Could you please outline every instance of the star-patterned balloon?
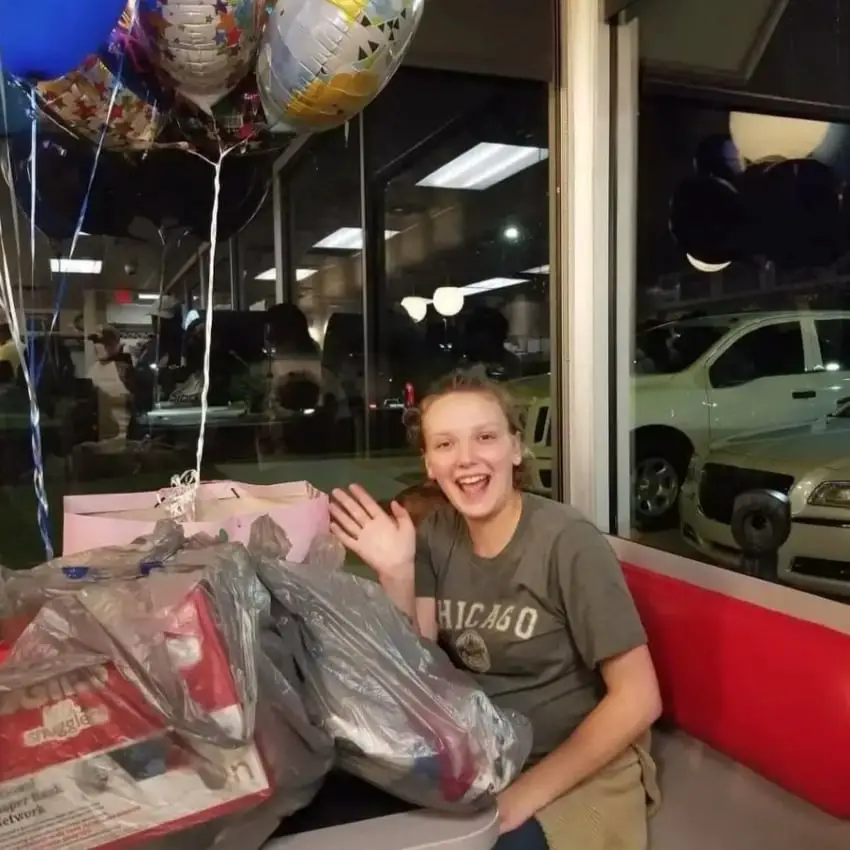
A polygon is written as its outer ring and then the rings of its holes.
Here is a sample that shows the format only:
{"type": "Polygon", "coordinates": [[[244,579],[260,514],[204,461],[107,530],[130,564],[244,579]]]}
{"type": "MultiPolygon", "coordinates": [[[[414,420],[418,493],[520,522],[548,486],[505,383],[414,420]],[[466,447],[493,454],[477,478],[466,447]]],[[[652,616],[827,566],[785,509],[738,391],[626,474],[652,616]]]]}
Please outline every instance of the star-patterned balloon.
{"type": "Polygon", "coordinates": [[[280,0],[271,12],[262,40],[257,65],[257,83],[263,106],[274,129],[284,132],[314,132],[339,126],[360,112],[377,96],[399,67],[412,41],[424,10],[425,0],[280,0]]]}
{"type": "Polygon", "coordinates": [[[208,112],[239,83],[250,70],[255,60],[262,30],[267,17],[266,3],[261,0],[140,0],[139,19],[152,60],[169,80],[178,94],[208,112]]]}
{"type": "Polygon", "coordinates": [[[98,141],[105,124],[104,146],[116,149],[147,149],[154,143],[164,124],[164,117],[155,104],[149,103],[118,81],[113,103],[113,91],[116,87],[116,78],[98,56],[91,56],[81,67],[60,79],[38,85],[36,89],[42,108],[70,130],[83,138],[98,141]]]}

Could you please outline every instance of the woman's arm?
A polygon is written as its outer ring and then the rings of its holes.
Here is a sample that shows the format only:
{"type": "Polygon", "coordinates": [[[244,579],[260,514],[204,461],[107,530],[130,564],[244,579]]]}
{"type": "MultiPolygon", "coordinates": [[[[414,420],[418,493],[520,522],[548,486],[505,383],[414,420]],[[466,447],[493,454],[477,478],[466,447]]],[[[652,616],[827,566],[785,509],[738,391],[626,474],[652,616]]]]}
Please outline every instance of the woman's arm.
{"type": "Polygon", "coordinates": [[[641,646],[603,662],[599,667],[608,691],[602,700],[568,739],[534,767],[521,776],[505,793],[504,806],[513,811],[513,817],[522,823],[552,802],[601,770],[640,738],[658,718],[661,712],[661,700],[653,664],[647,646],[641,646]]]}
{"type": "Polygon", "coordinates": [[[416,605],[414,571],[414,565],[412,560],[408,565],[402,568],[398,574],[383,575],[379,573],[378,578],[383,589],[392,602],[406,615],[416,621],[416,605]]]}
{"type": "Polygon", "coordinates": [[[430,640],[436,641],[438,637],[438,627],[436,613],[436,599],[433,597],[417,597],[415,605],[415,623],[418,631],[421,636],[430,640]]]}
{"type": "Polygon", "coordinates": [[[414,565],[410,564],[410,574],[399,578],[384,577],[380,578],[381,585],[387,595],[396,606],[411,619],[416,629],[421,636],[431,640],[436,640],[438,635],[436,612],[436,601],[434,597],[416,597],[415,590],[414,565]]]}

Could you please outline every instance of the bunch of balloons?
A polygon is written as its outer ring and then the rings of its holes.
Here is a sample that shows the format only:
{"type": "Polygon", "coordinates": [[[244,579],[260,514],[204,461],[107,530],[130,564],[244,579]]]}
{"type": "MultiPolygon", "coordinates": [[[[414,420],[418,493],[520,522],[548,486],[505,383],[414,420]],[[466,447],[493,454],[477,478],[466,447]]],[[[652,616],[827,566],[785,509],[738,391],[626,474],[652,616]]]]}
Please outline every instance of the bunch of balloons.
{"type": "MultiPolygon", "coordinates": [[[[93,145],[55,130],[39,134],[35,154],[35,188],[32,184],[31,143],[29,133],[11,138],[8,145],[9,181],[21,210],[29,214],[35,189],[35,227],[53,241],[71,240],[78,231],[90,234],[147,241],[151,225],[164,236],[191,234],[203,240],[209,239],[214,192],[210,166],[205,160],[178,150],[162,150],[146,158],[107,151],[98,156],[93,145]]],[[[243,229],[257,215],[270,189],[271,161],[277,154],[271,151],[248,156],[226,156],[221,163],[217,231],[219,240],[226,240],[243,229]]]]}
{"type": "Polygon", "coordinates": [[[846,126],[732,112],[729,133],[719,133],[703,139],[694,154],[694,172],[678,185],[670,201],[669,227],[671,235],[692,266],[703,272],[719,272],[735,261],[759,264],[768,261],[780,269],[791,270],[829,267],[850,251],[850,132],[846,126]]]}
{"type": "Polygon", "coordinates": [[[292,134],[317,132],[339,126],[354,117],[380,92],[398,68],[414,36],[424,9],[424,0],[73,0],[44,0],[40,3],[0,3],[0,66],[7,81],[0,130],[4,135],[22,131],[31,121],[29,91],[34,91],[38,110],[60,127],[83,139],[98,141],[105,127],[104,146],[109,149],[142,150],[172,145],[202,151],[236,146],[243,151],[285,145],[292,134]]]}

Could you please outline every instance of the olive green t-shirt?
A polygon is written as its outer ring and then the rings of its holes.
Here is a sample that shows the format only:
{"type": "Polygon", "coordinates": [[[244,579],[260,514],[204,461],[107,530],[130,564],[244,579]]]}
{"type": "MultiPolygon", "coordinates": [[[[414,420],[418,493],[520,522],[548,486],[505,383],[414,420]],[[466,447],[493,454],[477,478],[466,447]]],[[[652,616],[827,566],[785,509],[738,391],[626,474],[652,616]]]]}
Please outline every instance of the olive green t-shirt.
{"type": "Polygon", "coordinates": [[[603,535],[573,508],[538,496],[524,493],[521,519],[511,541],[497,557],[488,559],[475,556],[464,520],[450,507],[440,507],[423,522],[418,533],[416,567],[416,596],[436,598],[440,643],[458,667],[469,670],[496,705],[520,711],[531,721],[535,735],[531,761],[537,761],[566,740],[604,696],[604,685],[599,668],[600,662],[646,644],[646,636],[617,559],[603,535]]]}

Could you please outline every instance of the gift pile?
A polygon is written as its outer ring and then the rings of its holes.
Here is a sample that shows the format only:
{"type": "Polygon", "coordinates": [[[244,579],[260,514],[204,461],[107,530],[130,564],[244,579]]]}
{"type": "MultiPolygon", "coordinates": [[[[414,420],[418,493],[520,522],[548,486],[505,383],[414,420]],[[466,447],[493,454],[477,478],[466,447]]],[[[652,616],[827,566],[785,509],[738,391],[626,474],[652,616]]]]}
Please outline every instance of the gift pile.
{"type": "Polygon", "coordinates": [[[420,639],[378,586],[340,571],[344,554],[332,537],[316,536],[303,564],[288,563],[289,539],[267,516],[255,521],[247,547],[201,534],[187,538],[177,522],[160,521],[153,533],[129,546],[102,548],[53,561],[26,572],[0,572],[0,850],[93,850],[141,843],[159,850],[257,850],[288,816],[309,804],[332,768],[347,771],[417,805],[461,811],[486,803],[518,774],[530,749],[530,729],[525,719],[502,712],[432,643],[420,639]]]}

